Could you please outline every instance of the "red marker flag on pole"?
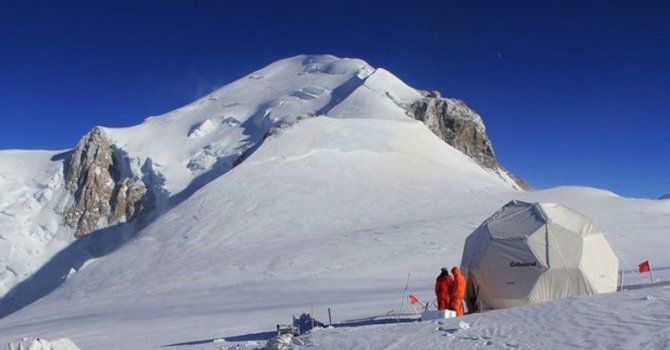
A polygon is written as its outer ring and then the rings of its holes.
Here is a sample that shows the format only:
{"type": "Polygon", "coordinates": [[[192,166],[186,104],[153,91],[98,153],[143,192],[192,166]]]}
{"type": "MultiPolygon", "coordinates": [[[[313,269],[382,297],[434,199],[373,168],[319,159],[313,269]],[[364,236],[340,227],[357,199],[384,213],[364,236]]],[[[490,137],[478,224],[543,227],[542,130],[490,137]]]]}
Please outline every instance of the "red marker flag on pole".
{"type": "Polygon", "coordinates": [[[648,260],[646,261],[645,261],[640,264],[639,265],[639,273],[649,272],[650,270],[650,265],[648,260]]]}

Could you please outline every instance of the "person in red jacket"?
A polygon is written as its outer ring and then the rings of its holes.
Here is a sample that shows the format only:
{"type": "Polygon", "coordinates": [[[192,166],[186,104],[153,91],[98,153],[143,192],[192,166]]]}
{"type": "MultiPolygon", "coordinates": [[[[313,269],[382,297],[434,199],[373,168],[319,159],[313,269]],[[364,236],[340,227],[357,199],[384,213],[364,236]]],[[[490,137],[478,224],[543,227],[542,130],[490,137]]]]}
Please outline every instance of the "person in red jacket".
{"type": "Polygon", "coordinates": [[[450,289],[450,295],[451,309],[456,311],[457,316],[463,316],[464,312],[462,302],[464,297],[466,285],[466,281],[458,267],[453,267],[451,271],[453,275],[454,280],[452,289],[450,289]]]}
{"type": "Polygon", "coordinates": [[[435,287],[435,292],[437,297],[438,307],[439,310],[444,310],[448,308],[450,304],[450,293],[454,280],[449,274],[449,270],[444,266],[441,270],[441,274],[437,277],[435,287]]]}

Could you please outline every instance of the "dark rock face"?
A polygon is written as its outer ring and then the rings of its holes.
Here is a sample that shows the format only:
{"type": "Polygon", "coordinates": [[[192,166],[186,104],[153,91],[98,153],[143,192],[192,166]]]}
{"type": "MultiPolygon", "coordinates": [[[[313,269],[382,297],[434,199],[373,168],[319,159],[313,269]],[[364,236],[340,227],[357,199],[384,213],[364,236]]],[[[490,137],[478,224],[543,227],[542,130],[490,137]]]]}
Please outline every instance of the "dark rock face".
{"type": "Polygon", "coordinates": [[[667,200],[670,199],[670,193],[666,194],[660,197],[659,199],[663,200],[667,200]]]}
{"type": "Polygon", "coordinates": [[[113,202],[114,206],[114,209],[110,218],[110,223],[125,222],[135,217],[136,214],[142,209],[143,209],[142,202],[147,191],[146,185],[141,180],[134,178],[128,178],[118,184],[116,196],[113,202]]]}
{"type": "Polygon", "coordinates": [[[441,98],[438,94],[432,93],[410,105],[410,115],[426,124],[433,133],[454,147],[475,160],[481,165],[490,168],[494,168],[497,164],[492,146],[485,132],[485,128],[479,115],[467,107],[463,101],[452,99],[441,98]]]}
{"type": "Polygon", "coordinates": [[[74,205],[65,212],[65,223],[75,229],[75,237],[81,237],[96,228],[101,218],[109,215],[110,209],[109,203],[114,187],[114,182],[110,172],[112,165],[112,152],[109,144],[101,129],[95,128],[79,142],[70,159],[66,180],[66,189],[73,194],[75,201],[74,205]]]}
{"type": "Polygon", "coordinates": [[[277,136],[281,134],[284,131],[292,127],[296,124],[302,121],[307,119],[316,117],[315,113],[296,116],[294,120],[289,122],[284,122],[277,124],[271,126],[264,136],[264,139],[267,139],[268,137],[277,136]]]}
{"type": "Polygon", "coordinates": [[[471,158],[484,168],[490,169],[502,176],[509,176],[522,190],[527,188],[525,181],[511,174],[498,163],[491,143],[486,133],[486,129],[480,116],[460,100],[441,97],[438,91],[421,93],[425,96],[406,108],[409,116],[424,123],[432,132],[450,145],[471,158]]]}
{"type": "Polygon", "coordinates": [[[138,215],[142,208],[142,203],[147,191],[145,184],[141,180],[134,178],[120,178],[119,164],[115,160],[113,149],[101,128],[95,128],[82,138],[73,152],[69,161],[66,174],[65,187],[74,196],[74,204],[64,212],[66,225],[74,229],[76,237],[81,237],[91,232],[106,220],[108,224],[129,221],[138,215]]]}

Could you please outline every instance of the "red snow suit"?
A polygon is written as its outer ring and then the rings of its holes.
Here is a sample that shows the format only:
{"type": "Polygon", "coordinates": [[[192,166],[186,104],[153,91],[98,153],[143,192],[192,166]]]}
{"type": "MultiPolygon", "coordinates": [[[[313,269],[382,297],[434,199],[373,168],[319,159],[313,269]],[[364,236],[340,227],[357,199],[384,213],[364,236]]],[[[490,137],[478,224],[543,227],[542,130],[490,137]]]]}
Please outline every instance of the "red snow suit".
{"type": "Polygon", "coordinates": [[[452,288],[453,282],[453,278],[446,271],[436,278],[435,291],[437,297],[438,305],[438,310],[443,310],[447,309],[450,303],[450,291],[452,288]]]}
{"type": "Polygon", "coordinates": [[[466,281],[458,267],[453,267],[451,271],[454,277],[454,281],[453,286],[450,292],[451,309],[456,311],[457,316],[462,316],[464,313],[462,303],[464,297],[466,285],[466,281]]]}

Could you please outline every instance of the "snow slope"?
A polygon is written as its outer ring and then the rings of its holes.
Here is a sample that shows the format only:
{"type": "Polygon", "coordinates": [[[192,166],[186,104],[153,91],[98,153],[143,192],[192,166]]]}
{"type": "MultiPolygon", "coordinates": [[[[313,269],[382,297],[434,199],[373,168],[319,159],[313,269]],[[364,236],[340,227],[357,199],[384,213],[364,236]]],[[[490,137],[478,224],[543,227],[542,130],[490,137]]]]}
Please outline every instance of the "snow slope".
{"type": "MultiPolygon", "coordinates": [[[[536,193],[513,192],[493,175],[481,171],[467,158],[430,135],[424,127],[411,121],[317,118],[304,121],[270,139],[243,164],[210,183],[141,232],[139,238],[72,275],[64,285],[41,300],[0,321],[0,336],[12,339],[24,335],[70,338],[82,348],[113,348],[144,349],[184,343],[183,348],[199,348],[219,337],[242,341],[266,337],[276,323],[288,322],[291,315],[315,309],[317,317],[324,319],[326,308],[331,307],[336,321],[379,314],[398,308],[407,273],[412,272],[411,289],[423,299],[431,299],[433,280],[441,265],[458,265],[464,238],[485,218],[511,198],[562,202],[591,216],[608,232],[608,237],[626,260],[637,262],[646,258],[669,267],[664,244],[670,223],[670,207],[659,201],[625,199],[605,191],[583,188],[562,188],[536,193]]],[[[510,341],[522,342],[523,333],[511,333],[510,341]]],[[[362,343],[361,347],[380,348],[372,343],[362,343]]],[[[351,341],[362,341],[362,334],[351,341]]]]}
{"type": "MultiPolygon", "coordinates": [[[[339,114],[348,109],[337,105],[352,95],[352,104],[357,105],[357,96],[364,96],[369,100],[364,107],[375,111],[377,118],[406,119],[401,108],[396,103],[408,103],[419,97],[417,92],[386,71],[374,69],[362,60],[322,56],[298,56],[276,62],[220,89],[189,105],[162,116],[149,118],[143,123],[133,127],[116,129],[101,128],[110,140],[115,151],[126,158],[128,168],[120,171],[152,182],[145,185],[159,193],[157,207],[169,207],[189,196],[206,183],[230,170],[235,164],[261,144],[267,132],[274,126],[291,123],[304,116],[326,115],[336,106],[339,114]],[[397,101],[391,101],[386,94],[396,96],[397,101]]],[[[0,228],[0,297],[34,273],[63,248],[73,241],[72,230],[63,224],[63,213],[73,202],[73,197],[63,189],[63,169],[67,161],[67,154],[59,152],[2,151],[0,155],[0,228]]]]}
{"type": "MultiPolygon", "coordinates": [[[[83,349],[219,348],[237,345],[259,347],[278,323],[289,323],[291,316],[312,310],[323,321],[329,306],[336,322],[399,310],[407,273],[411,273],[410,289],[423,299],[431,299],[433,282],[441,266],[459,265],[465,237],[493,212],[511,199],[561,202],[592,217],[607,233],[611,242],[630,266],[649,258],[658,268],[658,279],[670,264],[666,251],[670,221],[670,202],[622,198],[610,192],[586,188],[566,187],[538,192],[522,192],[438,139],[422,124],[405,117],[401,106],[419,95],[385,70],[373,69],[360,60],[338,60],[331,56],[300,56],[273,64],[185,107],[132,128],[104,130],[110,139],[128,154],[133,168],[150,160],[173,199],[165,212],[126,244],[70,274],[63,285],[36,302],[0,320],[0,341],[17,341],[23,337],[70,338],[83,349]],[[263,138],[274,126],[293,124],[273,131],[268,139],[263,138]],[[245,160],[232,169],[233,160],[243,155],[245,160]],[[320,117],[297,120],[310,113],[320,117]]],[[[425,348],[453,341],[429,324],[363,327],[331,331],[316,345],[334,349],[342,333],[353,348],[389,348],[391,343],[368,341],[364,337],[396,339],[400,348],[425,348]],[[431,336],[408,338],[400,327],[431,336]]],[[[547,310],[534,307],[495,312],[480,330],[474,320],[471,334],[490,336],[502,331],[511,345],[528,345],[520,320],[504,328],[508,319],[534,319],[538,330],[550,327],[552,319],[541,317],[547,310]]],[[[595,304],[582,315],[593,318],[625,295],[616,295],[567,302],[562,323],[566,332],[581,325],[569,325],[570,305],[595,304]]],[[[614,325],[601,327],[602,333],[579,333],[583,340],[602,341],[628,319],[613,311],[614,325]]],[[[666,320],[660,315],[642,321],[633,329],[644,334],[658,331],[657,322],[666,320]]],[[[559,332],[546,347],[560,347],[559,332]]],[[[660,303],[668,299],[664,290],[656,295],[660,303]]],[[[543,307],[562,313],[561,305],[543,307]]],[[[58,253],[69,257],[72,246],[58,253]]]]}
{"type": "MultiPolygon", "coordinates": [[[[159,201],[155,204],[159,213],[178,204],[210,181],[226,173],[256,150],[263,142],[268,133],[309,117],[328,117],[340,119],[359,118],[382,120],[395,120],[411,125],[404,108],[419,98],[420,94],[385,69],[372,67],[360,59],[342,59],[328,55],[302,55],[278,61],[236,81],[186,106],[158,117],[150,117],[139,125],[126,128],[99,128],[109,140],[116,155],[123,157],[120,173],[129,178],[141,178],[159,201]]],[[[9,205],[35,198],[17,214],[11,208],[0,214],[0,227],[21,227],[4,245],[5,254],[4,266],[0,266],[0,297],[35,272],[71,241],[72,230],[64,226],[62,216],[73,202],[73,197],[63,190],[63,169],[67,157],[65,153],[55,158],[56,152],[44,153],[39,157],[29,153],[3,152],[0,171],[0,186],[7,186],[7,194],[1,202],[9,205]],[[12,172],[16,164],[23,169],[19,172],[12,172]],[[32,183],[17,183],[26,180],[32,183]]],[[[505,182],[514,187],[514,180],[496,174],[498,180],[492,179],[493,183],[505,182]]],[[[107,221],[101,220],[98,228],[103,229],[107,221]]],[[[475,172],[489,171],[478,168],[475,172]]],[[[368,133],[375,134],[372,127],[368,133]]]]}
{"type": "Polygon", "coordinates": [[[130,157],[140,159],[135,164],[143,164],[142,159],[151,159],[156,170],[166,179],[165,189],[174,195],[194,184],[193,179],[212,170],[211,178],[228,171],[239,156],[259,145],[271,127],[285,123],[295,122],[297,118],[308,116],[324,116],[348,118],[408,119],[399,104],[412,102],[420,97],[419,93],[385,70],[375,69],[360,59],[340,59],[330,55],[312,56],[303,55],[281,60],[236,81],[186,106],[159,117],[151,117],[139,126],[118,129],[104,128],[108,136],[116,146],[128,153],[130,157]]]}
{"type": "Polygon", "coordinates": [[[573,298],[545,304],[495,311],[467,316],[462,319],[427,322],[328,329],[315,332],[308,338],[311,349],[327,350],[334,349],[428,349],[446,348],[467,349],[663,349],[670,348],[670,287],[631,291],[588,298],[573,298]]]}
{"type": "Polygon", "coordinates": [[[51,213],[60,210],[67,201],[66,195],[63,189],[62,152],[48,151],[0,151],[0,224],[0,296],[4,295],[13,285],[29,276],[56,253],[75,239],[66,231],[60,228],[61,220],[51,213]]]}

